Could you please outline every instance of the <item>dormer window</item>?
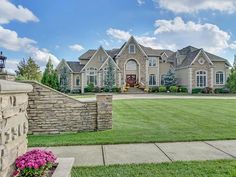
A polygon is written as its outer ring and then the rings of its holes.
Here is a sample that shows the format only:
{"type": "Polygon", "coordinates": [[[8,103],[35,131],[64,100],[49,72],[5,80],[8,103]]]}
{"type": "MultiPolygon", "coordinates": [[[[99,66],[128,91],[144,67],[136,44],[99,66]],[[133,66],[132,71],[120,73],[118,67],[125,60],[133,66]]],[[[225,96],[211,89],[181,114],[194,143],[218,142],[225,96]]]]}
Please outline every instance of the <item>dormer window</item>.
{"type": "Polygon", "coordinates": [[[129,53],[131,54],[135,54],[135,45],[134,44],[130,44],[129,47],[129,53]]]}

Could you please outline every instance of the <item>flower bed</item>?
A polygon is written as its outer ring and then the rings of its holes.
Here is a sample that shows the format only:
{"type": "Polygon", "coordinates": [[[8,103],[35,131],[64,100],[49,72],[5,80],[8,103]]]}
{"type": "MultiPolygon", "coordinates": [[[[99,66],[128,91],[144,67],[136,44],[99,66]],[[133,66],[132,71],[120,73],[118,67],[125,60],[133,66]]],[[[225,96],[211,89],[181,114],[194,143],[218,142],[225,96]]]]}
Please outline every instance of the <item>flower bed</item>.
{"type": "Polygon", "coordinates": [[[56,168],[56,158],[54,154],[50,151],[35,149],[36,150],[32,150],[17,158],[15,162],[16,169],[13,175],[13,176],[18,177],[50,177],[56,168]]]}

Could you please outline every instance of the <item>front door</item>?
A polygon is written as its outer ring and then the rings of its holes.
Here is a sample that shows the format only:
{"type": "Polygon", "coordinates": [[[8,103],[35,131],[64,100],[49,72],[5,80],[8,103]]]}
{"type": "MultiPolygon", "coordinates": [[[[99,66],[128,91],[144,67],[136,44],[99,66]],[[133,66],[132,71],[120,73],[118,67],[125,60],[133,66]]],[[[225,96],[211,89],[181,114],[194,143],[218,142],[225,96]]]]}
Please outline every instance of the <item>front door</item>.
{"type": "Polygon", "coordinates": [[[136,83],[136,75],[132,74],[133,75],[126,75],[126,84],[127,84],[131,87],[133,87],[136,83]]]}

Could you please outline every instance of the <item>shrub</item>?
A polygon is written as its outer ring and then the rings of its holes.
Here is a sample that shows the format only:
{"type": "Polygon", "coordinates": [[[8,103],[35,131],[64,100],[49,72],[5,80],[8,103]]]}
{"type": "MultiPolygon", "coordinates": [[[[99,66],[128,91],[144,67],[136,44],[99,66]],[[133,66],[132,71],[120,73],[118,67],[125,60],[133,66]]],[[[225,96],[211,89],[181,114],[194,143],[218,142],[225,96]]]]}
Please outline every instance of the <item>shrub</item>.
{"type": "Polygon", "coordinates": [[[168,89],[164,86],[160,86],[159,88],[159,92],[166,92],[167,90],[168,89]]]}
{"type": "Polygon", "coordinates": [[[213,93],[213,89],[209,87],[204,88],[202,89],[202,93],[209,94],[209,93],[213,93]]]}
{"type": "Polygon", "coordinates": [[[188,91],[189,90],[185,87],[180,86],[179,88],[178,86],[178,92],[187,93],[188,91]]]}
{"type": "Polygon", "coordinates": [[[54,155],[51,151],[40,150],[38,149],[34,149],[17,158],[15,162],[16,170],[13,175],[13,176],[24,177],[30,177],[43,176],[44,173],[49,169],[50,169],[55,162],[56,161],[56,157],[54,155]]]}
{"type": "Polygon", "coordinates": [[[107,87],[105,87],[104,90],[104,92],[109,92],[110,89],[107,87]]]}
{"type": "Polygon", "coordinates": [[[178,91],[178,87],[176,86],[170,86],[169,90],[171,91],[169,92],[177,92],[178,91]]]}
{"type": "Polygon", "coordinates": [[[95,87],[94,90],[95,93],[98,93],[102,90],[98,87],[95,87]]]}
{"type": "Polygon", "coordinates": [[[149,88],[149,92],[155,93],[153,92],[159,92],[159,88],[157,87],[151,87],[149,88]]]}
{"type": "Polygon", "coordinates": [[[112,88],[112,92],[121,92],[121,88],[113,86],[115,87],[112,88]]]}
{"type": "Polygon", "coordinates": [[[227,88],[216,88],[214,91],[214,93],[218,94],[222,93],[220,94],[225,93],[230,93],[230,90],[227,88]]]}
{"type": "Polygon", "coordinates": [[[202,93],[202,88],[193,88],[192,90],[192,94],[202,93]]]}
{"type": "Polygon", "coordinates": [[[74,89],[70,92],[73,94],[77,94],[81,93],[81,89],[74,89]]]}
{"type": "Polygon", "coordinates": [[[84,91],[87,92],[93,92],[94,90],[94,84],[93,83],[89,83],[85,88],[84,91]]]}

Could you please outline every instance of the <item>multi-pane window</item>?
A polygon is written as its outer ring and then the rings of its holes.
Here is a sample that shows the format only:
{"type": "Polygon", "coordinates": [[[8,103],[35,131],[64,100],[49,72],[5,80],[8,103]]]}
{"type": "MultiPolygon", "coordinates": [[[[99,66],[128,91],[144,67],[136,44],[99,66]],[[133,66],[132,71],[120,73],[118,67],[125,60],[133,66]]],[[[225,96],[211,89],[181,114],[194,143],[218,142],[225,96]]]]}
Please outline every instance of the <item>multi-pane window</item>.
{"type": "Polygon", "coordinates": [[[198,71],[196,74],[197,83],[197,87],[206,87],[207,85],[207,76],[206,71],[198,71]]]}
{"type": "Polygon", "coordinates": [[[137,70],[137,64],[135,60],[129,60],[126,65],[126,70],[137,70]]]}
{"type": "Polygon", "coordinates": [[[221,85],[224,84],[224,73],[222,71],[218,71],[217,73],[216,71],[216,83],[217,85],[221,85]]]}
{"type": "Polygon", "coordinates": [[[95,68],[88,68],[87,71],[87,85],[91,83],[95,85],[97,85],[97,69],[95,68]]]}
{"type": "Polygon", "coordinates": [[[149,85],[154,86],[152,85],[156,85],[156,76],[154,74],[150,74],[149,77],[149,85]]]}
{"type": "Polygon", "coordinates": [[[79,75],[76,79],[76,85],[79,86],[80,84],[80,80],[79,75]]]}
{"type": "Polygon", "coordinates": [[[134,44],[130,44],[129,47],[129,53],[131,54],[135,54],[135,45],[134,44]]]}
{"type": "Polygon", "coordinates": [[[149,66],[152,67],[156,67],[157,65],[157,59],[154,57],[149,57],[149,66]]]}

